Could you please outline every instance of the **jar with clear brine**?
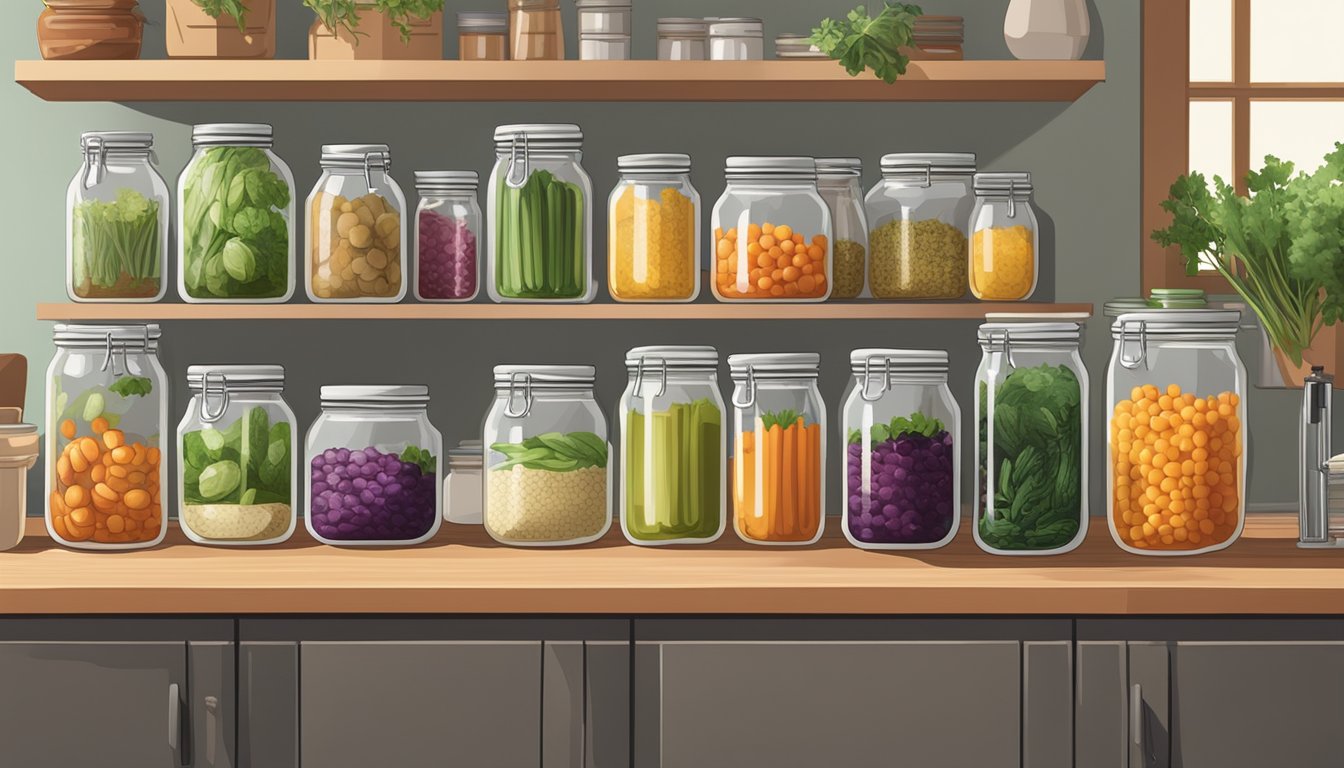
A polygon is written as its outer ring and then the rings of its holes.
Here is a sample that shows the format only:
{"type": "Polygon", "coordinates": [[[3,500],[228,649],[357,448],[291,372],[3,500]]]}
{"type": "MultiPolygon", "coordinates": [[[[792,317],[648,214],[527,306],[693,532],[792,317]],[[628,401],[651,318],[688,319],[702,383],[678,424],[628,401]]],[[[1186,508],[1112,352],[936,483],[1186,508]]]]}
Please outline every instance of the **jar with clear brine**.
{"type": "Polygon", "coordinates": [[[621,178],[610,197],[608,234],[609,290],[614,300],[624,301],[690,302],[698,296],[700,285],[700,196],[690,182],[690,157],[682,154],[624,155],[617,160],[621,178]]]}
{"type": "Polygon", "coordinates": [[[1245,484],[1247,461],[1245,422],[1246,372],[1235,345],[1240,313],[1234,310],[1158,310],[1124,313],[1112,324],[1114,347],[1108,372],[1109,436],[1107,445],[1111,535],[1124,551],[1147,555],[1184,555],[1216,551],[1232,544],[1241,534],[1245,521],[1245,484]]]}
{"type": "Polygon", "coordinates": [[[862,164],[858,158],[818,158],[816,162],[818,177],[818,192],[830,209],[834,239],[833,251],[834,273],[831,299],[853,299],[864,293],[868,253],[868,227],[865,216],[863,191],[861,186],[862,164]]]}
{"type": "Polygon", "coordinates": [[[973,177],[976,200],[971,216],[970,285],[972,292],[977,299],[989,301],[1016,301],[1028,299],[1036,288],[1039,262],[1038,224],[1032,201],[1032,184],[1030,173],[978,173],[973,177]]]}
{"type": "Polygon", "coordinates": [[[309,216],[305,289],[311,302],[397,303],[405,297],[407,229],[403,216],[407,204],[400,188],[390,175],[390,154],[387,145],[323,145],[322,150],[322,174],[307,201],[309,216]]]}
{"type": "Polygon", "coordinates": [[[869,191],[865,199],[870,228],[869,289],[875,299],[959,299],[966,293],[968,253],[967,227],[975,201],[971,187],[976,161],[975,154],[963,153],[888,154],[882,158],[882,180],[869,191]]]}
{"type": "Polygon", "coordinates": [[[420,197],[415,223],[415,298],[423,302],[462,302],[474,299],[479,289],[480,242],[478,235],[482,230],[482,215],[477,199],[478,176],[475,171],[424,171],[415,173],[415,184],[420,197]]]}

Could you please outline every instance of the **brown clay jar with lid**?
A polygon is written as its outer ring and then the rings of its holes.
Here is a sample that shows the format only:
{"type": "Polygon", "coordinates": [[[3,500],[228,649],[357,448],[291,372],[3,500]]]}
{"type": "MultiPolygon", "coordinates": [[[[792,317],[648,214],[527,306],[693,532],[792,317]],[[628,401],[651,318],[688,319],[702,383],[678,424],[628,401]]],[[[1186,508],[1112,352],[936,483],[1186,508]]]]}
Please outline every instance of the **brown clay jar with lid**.
{"type": "Polygon", "coordinates": [[[139,59],[145,18],[139,8],[137,0],[46,0],[46,9],[39,15],[37,35],[40,53],[44,59],[139,59]]]}

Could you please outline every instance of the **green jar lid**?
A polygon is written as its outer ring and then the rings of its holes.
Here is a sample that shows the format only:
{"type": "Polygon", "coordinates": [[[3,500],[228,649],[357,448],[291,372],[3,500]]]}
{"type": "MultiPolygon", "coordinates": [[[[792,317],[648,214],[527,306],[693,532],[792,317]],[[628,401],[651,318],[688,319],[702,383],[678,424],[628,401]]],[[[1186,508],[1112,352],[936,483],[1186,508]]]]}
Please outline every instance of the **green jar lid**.
{"type": "Polygon", "coordinates": [[[1117,317],[1121,314],[1128,312],[1145,310],[1151,308],[1148,300],[1142,297],[1119,297],[1103,303],[1103,314],[1108,317],[1117,317]]]}

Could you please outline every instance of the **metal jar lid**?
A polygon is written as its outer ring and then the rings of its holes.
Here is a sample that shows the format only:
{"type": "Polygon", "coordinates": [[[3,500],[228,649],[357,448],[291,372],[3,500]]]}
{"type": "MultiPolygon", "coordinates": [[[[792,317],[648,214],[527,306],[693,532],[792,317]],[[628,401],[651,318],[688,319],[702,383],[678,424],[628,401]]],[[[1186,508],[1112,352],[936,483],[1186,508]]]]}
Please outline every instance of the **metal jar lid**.
{"type": "Polygon", "coordinates": [[[157,348],[157,342],[161,336],[161,330],[158,324],[111,325],[78,324],[58,324],[54,327],[53,338],[56,346],[64,348],[93,348],[112,347],[124,349],[148,349],[152,351],[157,348]]]}
{"type": "Polygon", "coordinates": [[[1153,336],[1167,338],[1176,337],[1194,339],[1230,339],[1235,337],[1240,325],[1241,311],[1225,309],[1149,309],[1121,314],[1112,325],[1112,338],[1119,340],[1125,337],[1153,336]]]}
{"type": "Polygon", "coordinates": [[[657,20],[657,32],[660,37],[674,37],[705,38],[708,33],[709,22],[702,18],[680,17],[664,17],[657,20]]]}
{"type": "Polygon", "coordinates": [[[748,17],[717,18],[709,24],[708,33],[710,37],[727,38],[763,38],[764,30],[764,24],[761,19],[748,17]]]}
{"type": "Polygon", "coordinates": [[[154,138],[153,133],[143,132],[109,131],[93,131],[81,133],[81,148],[86,152],[100,150],[111,153],[122,152],[142,152],[150,150],[153,146],[154,138]]]}
{"type": "Polygon", "coordinates": [[[385,171],[390,170],[390,150],[387,144],[332,144],[322,145],[320,163],[323,168],[362,168],[366,167],[381,168],[385,171]]]}
{"type": "Polygon", "coordinates": [[[691,169],[691,158],[688,154],[665,153],[661,154],[636,154],[620,156],[618,160],[618,170],[622,173],[652,173],[685,174],[689,173],[691,169]]]}
{"type": "Polygon", "coordinates": [[[869,375],[883,371],[913,373],[947,373],[949,366],[949,353],[944,350],[923,350],[867,348],[853,350],[850,357],[851,371],[857,376],[869,375]]]}
{"type": "Polygon", "coordinates": [[[627,9],[632,7],[632,0],[575,0],[576,8],[581,11],[587,10],[608,9],[614,10],[627,9]]]}
{"type": "Polygon", "coordinates": [[[498,126],[495,130],[494,135],[497,151],[507,151],[513,148],[515,142],[520,142],[524,150],[533,144],[549,149],[582,149],[583,134],[581,128],[574,124],[509,124],[498,126]]]}
{"type": "Polygon", "coordinates": [[[279,392],[283,390],[285,379],[285,368],[280,365],[225,365],[200,364],[188,366],[187,377],[189,389],[195,393],[207,388],[213,391],[221,387],[230,391],[251,392],[279,392]]]}
{"type": "Polygon", "coordinates": [[[1010,194],[1016,197],[1030,195],[1033,190],[1031,174],[1027,172],[996,172],[994,173],[976,173],[973,182],[974,191],[978,194],[993,196],[1005,196],[1010,194]]]}
{"type": "Polygon", "coordinates": [[[996,341],[1007,340],[1013,342],[1040,343],[1066,343],[1077,344],[1081,338],[1082,324],[1075,322],[993,322],[980,325],[977,333],[980,343],[984,346],[996,341]]]}
{"type": "Polygon", "coordinates": [[[429,402],[428,387],[420,385],[327,385],[320,388],[321,407],[345,407],[390,409],[426,406],[429,402]]]}
{"type": "Polygon", "coordinates": [[[475,11],[473,12],[458,12],[457,17],[457,25],[460,32],[483,34],[508,34],[508,12],[489,12],[475,11]]]}
{"type": "Polygon", "coordinates": [[[831,179],[842,178],[860,177],[862,173],[862,162],[860,158],[846,157],[836,157],[832,158],[816,158],[814,162],[818,178],[827,178],[831,179]]]}
{"type": "Polygon", "coordinates": [[[765,353],[763,354],[742,354],[730,355],[728,359],[731,374],[734,380],[744,380],[750,375],[757,379],[800,378],[817,378],[820,356],[816,353],[765,353]]]}
{"type": "Polygon", "coordinates": [[[812,157],[790,156],[736,156],[727,158],[725,166],[725,177],[729,180],[738,180],[757,179],[815,181],[817,174],[816,162],[812,157]]]}
{"type": "Polygon", "coordinates": [[[631,349],[627,353],[625,363],[628,370],[634,371],[642,367],[663,367],[676,370],[713,370],[717,368],[719,361],[718,351],[713,346],[643,346],[631,349]]]}
{"type": "Polygon", "coordinates": [[[881,160],[881,170],[884,175],[939,174],[950,174],[971,175],[975,173],[977,158],[974,153],[895,153],[884,155],[881,160]]]}
{"type": "Polygon", "coordinates": [[[273,129],[271,125],[256,123],[209,123],[193,125],[192,140],[194,146],[230,146],[268,148],[273,147],[273,129]]]}
{"type": "Polygon", "coordinates": [[[428,194],[458,192],[476,192],[479,186],[479,177],[477,171],[415,171],[414,176],[414,181],[417,191],[423,195],[428,194]]]}
{"type": "Polygon", "coordinates": [[[513,384],[527,380],[533,388],[574,388],[591,387],[595,382],[595,367],[587,365],[513,365],[496,365],[493,370],[496,389],[509,389],[513,384]]]}

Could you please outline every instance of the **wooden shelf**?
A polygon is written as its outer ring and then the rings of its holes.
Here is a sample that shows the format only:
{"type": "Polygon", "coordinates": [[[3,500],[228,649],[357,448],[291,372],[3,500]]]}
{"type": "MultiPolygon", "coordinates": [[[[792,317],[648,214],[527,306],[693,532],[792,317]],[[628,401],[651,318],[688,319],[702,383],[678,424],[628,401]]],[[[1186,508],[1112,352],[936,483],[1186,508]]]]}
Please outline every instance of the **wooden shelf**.
{"type": "Polygon", "coordinates": [[[746,62],[580,61],[463,62],[459,61],[320,61],[298,60],[250,61],[194,60],[76,61],[17,60],[14,80],[47,101],[747,101],[1073,101],[1106,77],[1104,61],[912,61],[906,75],[890,87],[869,74],[852,78],[835,62],[774,60],[746,62]]]}

